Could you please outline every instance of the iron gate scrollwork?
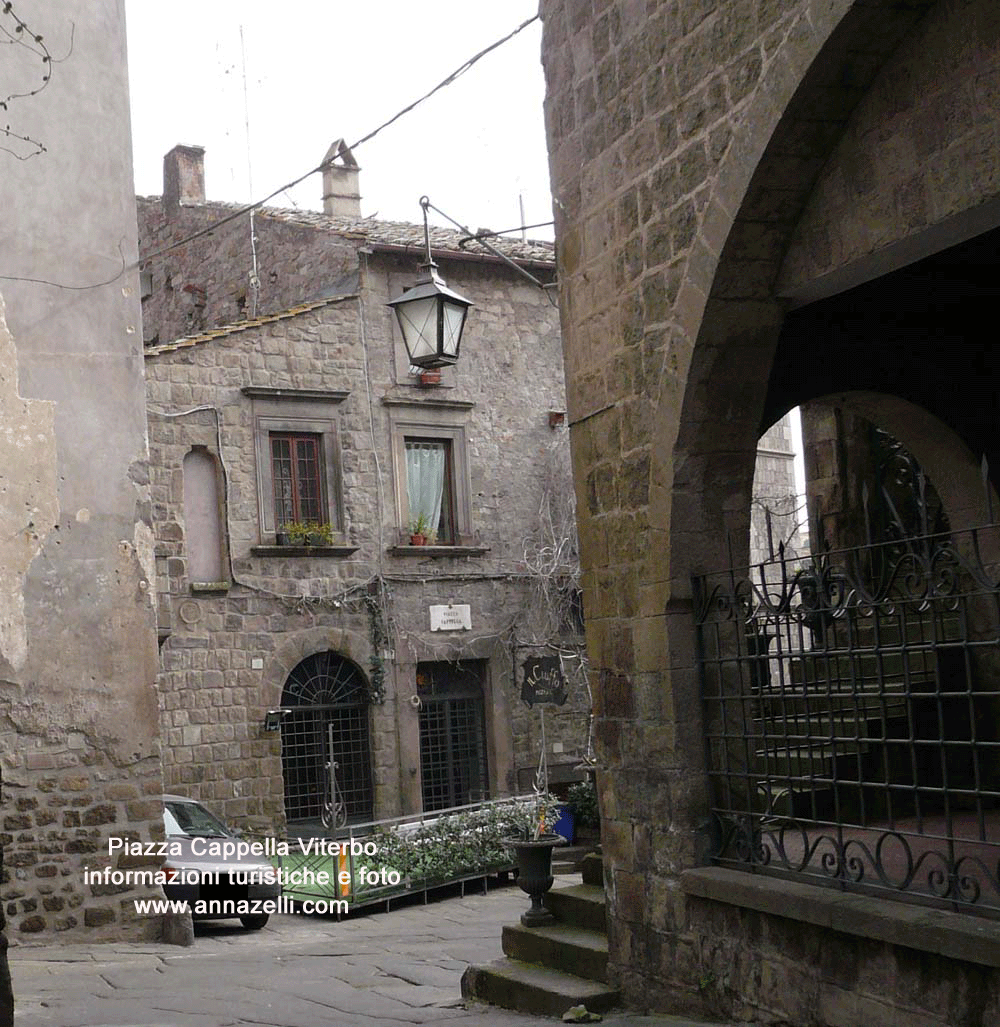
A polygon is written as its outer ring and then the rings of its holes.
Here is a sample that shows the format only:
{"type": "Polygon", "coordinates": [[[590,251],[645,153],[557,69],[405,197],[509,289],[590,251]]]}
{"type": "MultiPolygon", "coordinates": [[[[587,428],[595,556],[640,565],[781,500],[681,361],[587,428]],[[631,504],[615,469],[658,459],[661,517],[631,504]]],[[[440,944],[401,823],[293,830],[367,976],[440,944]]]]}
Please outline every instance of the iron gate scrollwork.
{"type": "Polygon", "coordinates": [[[694,590],[709,777],[717,835],[714,859],[719,864],[806,878],[842,888],[901,896],[966,911],[1000,916],[1000,530],[993,525],[964,533],[892,539],[799,561],[783,554],[740,573],[733,569],[695,579],[694,590]]]}

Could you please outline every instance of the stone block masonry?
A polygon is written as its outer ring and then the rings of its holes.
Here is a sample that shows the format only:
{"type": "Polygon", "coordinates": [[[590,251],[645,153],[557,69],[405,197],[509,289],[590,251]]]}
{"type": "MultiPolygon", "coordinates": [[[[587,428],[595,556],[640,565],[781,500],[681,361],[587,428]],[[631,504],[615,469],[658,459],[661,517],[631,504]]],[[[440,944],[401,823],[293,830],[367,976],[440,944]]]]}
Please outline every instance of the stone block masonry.
{"type": "MultiPolygon", "coordinates": [[[[565,409],[556,312],[542,292],[501,268],[455,254],[440,263],[450,285],[474,299],[476,314],[463,360],[437,387],[422,388],[410,373],[385,304],[412,270],[393,250],[365,254],[347,293],[275,315],[148,348],[146,364],[161,638],[160,710],[167,788],[200,798],[232,822],[258,830],[284,831],[290,769],[279,731],[264,731],[265,712],[282,706],[285,683],[299,662],[326,651],[348,659],[381,695],[362,715],[371,755],[372,809],[379,818],[417,810],[423,806],[420,684],[428,666],[476,667],[481,683],[482,751],[488,777],[456,801],[513,793],[534,775],[540,742],[536,721],[523,710],[511,672],[515,639],[536,640],[532,585],[525,564],[525,543],[538,528],[539,506],[554,464],[568,480],[566,433],[550,426],[548,413],[565,409]],[[336,536],[330,551],[285,551],[275,546],[274,497],[264,478],[270,457],[259,419],[264,415],[280,426],[302,422],[304,431],[322,431],[327,473],[324,498],[336,536]],[[416,432],[449,438],[456,537],[424,550],[409,545],[403,439],[416,432]],[[217,461],[226,579],[213,591],[192,579],[192,532],[197,531],[185,499],[185,459],[195,449],[217,461]],[[432,633],[428,607],[453,603],[470,606],[472,629],[432,633]],[[381,641],[373,649],[376,608],[381,641]]],[[[575,766],[586,751],[589,699],[584,681],[576,680],[570,702],[550,719],[549,761],[575,766]]],[[[542,639],[580,653],[580,640],[558,627],[542,639]]]]}
{"type": "Polygon", "coordinates": [[[88,885],[83,882],[83,867],[108,865],[108,838],[139,834],[133,825],[145,822],[155,825],[145,839],[162,837],[161,769],[157,757],[133,768],[127,782],[120,779],[113,764],[101,758],[83,736],[74,732],[68,744],[56,745],[39,738],[34,746],[18,745],[20,758],[5,760],[4,781],[7,796],[0,837],[7,854],[3,871],[4,908],[13,938],[88,930],[88,934],[104,939],[158,940],[161,926],[154,918],[135,916],[133,899],[159,896],[158,891],[127,884],[115,887],[88,885]]]}
{"type": "MultiPolygon", "coordinates": [[[[747,912],[715,895],[712,904],[682,893],[680,876],[717,856],[719,826],[712,818],[693,615],[692,575],[748,562],[755,450],[761,433],[798,402],[846,394],[874,411],[911,404],[897,419],[933,457],[969,407],[981,401],[978,450],[965,438],[941,464],[949,486],[995,439],[987,425],[996,399],[982,384],[992,374],[990,345],[977,345],[978,329],[951,323],[904,333],[890,360],[880,327],[897,316],[890,301],[875,319],[847,317],[791,333],[792,311],[851,290],[997,227],[1000,173],[996,145],[998,7],[983,0],[720,2],[542,0],[546,119],[557,227],[561,313],[595,716],[612,965],[628,1002],[665,1011],[821,1025],[881,1023],[986,1025],[996,1018],[996,979],[971,954],[926,955],[897,940],[878,944],[798,919],[792,908],[747,912]],[[962,334],[974,357],[966,362],[944,352],[962,334]],[[854,352],[834,375],[835,354],[854,352]]],[[[840,440],[824,439],[816,463],[833,465],[840,440]]]]}

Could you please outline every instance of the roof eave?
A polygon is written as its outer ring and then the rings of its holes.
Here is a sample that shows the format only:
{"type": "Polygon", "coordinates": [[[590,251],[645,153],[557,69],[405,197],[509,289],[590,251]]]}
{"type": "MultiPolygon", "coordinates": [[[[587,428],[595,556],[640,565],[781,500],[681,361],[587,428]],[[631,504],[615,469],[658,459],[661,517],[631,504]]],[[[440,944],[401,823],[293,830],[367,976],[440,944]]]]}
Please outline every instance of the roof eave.
{"type": "MultiPolygon", "coordinates": [[[[504,265],[506,261],[491,253],[474,252],[462,249],[448,249],[432,246],[432,256],[444,259],[504,265]]],[[[373,252],[424,257],[424,248],[416,244],[398,244],[379,242],[369,239],[366,248],[373,252]]],[[[510,256],[510,260],[522,267],[556,271],[555,258],[548,260],[510,256]]]]}

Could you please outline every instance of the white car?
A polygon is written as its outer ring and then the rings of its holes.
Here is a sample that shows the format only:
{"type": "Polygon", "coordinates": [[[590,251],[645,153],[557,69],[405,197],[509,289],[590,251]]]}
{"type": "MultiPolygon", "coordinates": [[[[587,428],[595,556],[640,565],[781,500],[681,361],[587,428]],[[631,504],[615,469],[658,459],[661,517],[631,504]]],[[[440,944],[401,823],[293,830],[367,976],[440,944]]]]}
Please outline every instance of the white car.
{"type": "Polygon", "coordinates": [[[163,796],[165,828],[168,852],[163,868],[168,879],[163,888],[168,899],[187,902],[195,920],[239,918],[245,928],[253,930],[265,927],[281,893],[278,873],[271,864],[251,851],[255,847],[238,836],[197,801],[181,796],[168,794],[163,796]]]}

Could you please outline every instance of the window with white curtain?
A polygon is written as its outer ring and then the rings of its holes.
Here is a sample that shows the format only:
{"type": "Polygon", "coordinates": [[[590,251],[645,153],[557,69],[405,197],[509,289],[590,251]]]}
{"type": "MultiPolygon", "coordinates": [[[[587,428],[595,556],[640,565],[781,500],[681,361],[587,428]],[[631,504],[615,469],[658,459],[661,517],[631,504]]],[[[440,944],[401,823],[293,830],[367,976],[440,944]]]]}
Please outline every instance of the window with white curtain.
{"type": "Polygon", "coordinates": [[[407,498],[410,532],[419,531],[438,544],[454,543],[454,529],[451,442],[447,439],[428,439],[408,436],[404,441],[407,498]]]}
{"type": "Polygon", "coordinates": [[[473,404],[465,402],[416,403],[391,397],[383,400],[389,410],[394,480],[400,545],[409,546],[412,535],[422,534],[438,546],[469,546],[474,537],[471,521],[471,490],[467,449],[466,426],[473,404]],[[424,529],[419,532],[413,529],[419,524],[424,529]]]}

